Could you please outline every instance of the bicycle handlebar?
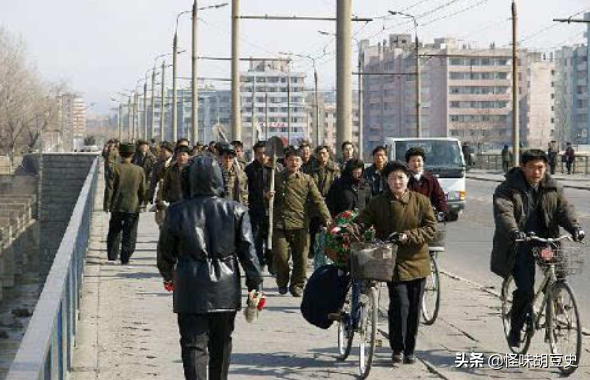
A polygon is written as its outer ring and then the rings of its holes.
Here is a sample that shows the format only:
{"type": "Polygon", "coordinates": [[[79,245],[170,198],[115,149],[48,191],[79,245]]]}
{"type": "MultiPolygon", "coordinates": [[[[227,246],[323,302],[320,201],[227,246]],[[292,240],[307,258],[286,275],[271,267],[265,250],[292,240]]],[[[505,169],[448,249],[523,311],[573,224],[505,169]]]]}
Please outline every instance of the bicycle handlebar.
{"type": "Polygon", "coordinates": [[[568,235],[564,235],[557,238],[542,238],[535,235],[530,235],[532,236],[528,236],[524,239],[516,239],[516,242],[524,242],[535,241],[543,243],[553,243],[558,242],[562,240],[568,240],[573,241],[572,237],[568,235]]]}

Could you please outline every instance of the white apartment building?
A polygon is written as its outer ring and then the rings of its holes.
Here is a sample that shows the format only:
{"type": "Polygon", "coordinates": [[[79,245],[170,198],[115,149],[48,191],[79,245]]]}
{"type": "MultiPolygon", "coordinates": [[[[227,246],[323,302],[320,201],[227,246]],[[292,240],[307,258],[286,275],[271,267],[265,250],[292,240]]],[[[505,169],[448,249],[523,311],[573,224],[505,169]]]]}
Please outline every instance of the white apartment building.
{"type": "MultiPolygon", "coordinates": [[[[461,45],[449,38],[438,38],[431,44],[421,44],[420,49],[420,71],[421,137],[455,137],[479,146],[499,147],[510,143],[512,134],[512,78],[511,49],[497,48],[493,45],[485,49],[476,48],[466,44],[461,45]]],[[[364,49],[365,73],[391,73],[396,75],[373,75],[364,77],[364,112],[365,150],[370,150],[389,136],[409,137],[416,136],[416,96],[414,43],[411,35],[404,34],[390,36],[388,41],[364,49]]],[[[551,140],[553,89],[553,63],[536,53],[521,52],[519,81],[521,114],[520,119],[521,141],[527,144],[530,136],[531,143],[544,145],[551,140]]]]}
{"type": "Polygon", "coordinates": [[[275,61],[255,61],[250,63],[250,69],[246,72],[241,73],[241,83],[242,139],[246,147],[251,147],[253,142],[259,139],[264,139],[274,136],[280,136],[286,143],[289,132],[288,107],[291,109],[290,144],[295,145],[300,141],[309,139],[308,116],[305,82],[306,74],[301,72],[290,72],[287,62],[275,61]],[[268,125],[265,124],[268,116],[268,125]]]}
{"type": "Polygon", "coordinates": [[[60,150],[66,151],[70,151],[81,148],[83,144],[83,140],[86,134],[86,104],[83,98],[76,94],[70,93],[58,96],[59,108],[59,126],[60,134],[59,138],[60,150]]]}

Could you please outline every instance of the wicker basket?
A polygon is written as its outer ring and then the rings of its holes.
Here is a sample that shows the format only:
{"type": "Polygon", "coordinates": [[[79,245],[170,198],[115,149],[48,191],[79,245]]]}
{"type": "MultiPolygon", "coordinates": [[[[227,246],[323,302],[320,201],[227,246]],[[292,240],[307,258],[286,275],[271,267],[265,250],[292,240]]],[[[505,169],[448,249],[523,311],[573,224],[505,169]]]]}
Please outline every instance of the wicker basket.
{"type": "Polygon", "coordinates": [[[544,269],[552,265],[553,265],[559,278],[562,277],[579,274],[583,271],[585,260],[586,249],[584,245],[577,243],[570,243],[562,242],[558,245],[550,247],[544,246],[533,247],[533,253],[539,266],[544,269]]]}
{"type": "Polygon", "coordinates": [[[397,253],[397,246],[393,244],[375,243],[354,243],[351,245],[350,258],[350,274],[353,279],[360,280],[387,282],[391,281],[393,276],[396,263],[397,253]]]}

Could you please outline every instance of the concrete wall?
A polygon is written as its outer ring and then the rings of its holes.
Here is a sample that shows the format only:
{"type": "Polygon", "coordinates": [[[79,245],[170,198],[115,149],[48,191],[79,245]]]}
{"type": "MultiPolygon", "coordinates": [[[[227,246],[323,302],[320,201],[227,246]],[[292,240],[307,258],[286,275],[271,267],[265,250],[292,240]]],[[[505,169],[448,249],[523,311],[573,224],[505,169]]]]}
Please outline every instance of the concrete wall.
{"type": "Polygon", "coordinates": [[[97,154],[81,153],[47,153],[43,155],[40,191],[40,217],[39,222],[40,228],[39,237],[40,277],[43,282],[51,267],[56,253],[69,222],[72,212],[91,165],[97,154]]]}

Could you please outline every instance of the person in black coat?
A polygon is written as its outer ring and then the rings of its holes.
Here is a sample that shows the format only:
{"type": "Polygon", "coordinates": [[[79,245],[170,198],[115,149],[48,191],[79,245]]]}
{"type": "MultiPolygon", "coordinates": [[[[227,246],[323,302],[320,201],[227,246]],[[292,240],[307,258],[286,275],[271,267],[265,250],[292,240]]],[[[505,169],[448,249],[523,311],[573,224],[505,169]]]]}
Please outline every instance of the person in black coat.
{"type": "Polygon", "coordinates": [[[157,265],[167,289],[173,288],[173,309],[178,315],[178,321],[181,338],[180,342],[185,376],[186,380],[212,380],[227,379],[232,345],[232,335],[236,313],[241,307],[241,277],[238,261],[244,268],[248,290],[259,290],[262,283],[261,271],[255,251],[247,208],[239,203],[223,198],[224,184],[221,169],[216,159],[207,155],[194,159],[183,178],[187,183],[182,187],[190,190],[189,198],[171,205],[160,233],[157,256],[157,265]]]}
{"type": "Polygon", "coordinates": [[[361,211],[368,203],[371,197],[371,186],[363,176],[364,168],[364,162],[358,159],[353,158],[348,160],[342,173],[342,176],[333,183],[326,198],[326,202],[332,216],[335,216],[344,211],[351,210],[357,210],[361,211]]]}
{"type": "Polygon", "coordinates": [[[384,169],[387,162],[387,148],[384,146],[378,146],[372,150],[373,161],[373,165],[372,165],[364,171],[363,175],[371,187],[372,195],[375,196],[383,193],[387,189],[387,185],[386,180],[382,175],[382,170],[384,169]]]}

